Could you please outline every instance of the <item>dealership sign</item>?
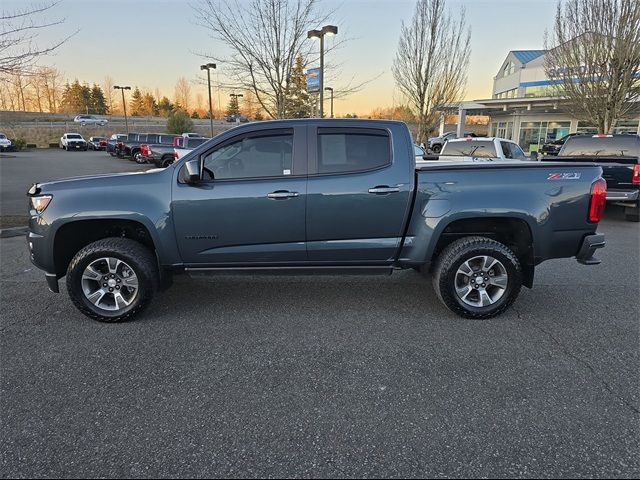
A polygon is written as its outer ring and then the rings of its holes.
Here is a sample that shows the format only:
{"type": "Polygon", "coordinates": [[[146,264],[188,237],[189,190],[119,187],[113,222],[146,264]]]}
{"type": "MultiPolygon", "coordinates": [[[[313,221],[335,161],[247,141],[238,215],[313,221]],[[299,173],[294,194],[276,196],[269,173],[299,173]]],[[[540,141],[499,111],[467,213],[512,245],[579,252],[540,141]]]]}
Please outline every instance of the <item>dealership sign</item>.
{"type": "Polygon", "coordinates": [[[307,92],[316,92],[320,91],[320,79],[321,77],[320,68],[313,68],[307,70],[306,78],[307,82],[307,92]]]}

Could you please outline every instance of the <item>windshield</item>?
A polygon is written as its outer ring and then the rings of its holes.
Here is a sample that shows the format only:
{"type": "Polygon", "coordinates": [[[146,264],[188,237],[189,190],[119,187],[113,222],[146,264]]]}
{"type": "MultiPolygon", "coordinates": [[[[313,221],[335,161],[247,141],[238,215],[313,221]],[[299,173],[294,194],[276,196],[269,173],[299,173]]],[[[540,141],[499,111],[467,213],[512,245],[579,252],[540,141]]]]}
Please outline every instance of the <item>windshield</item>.
{"type": "Polygon", "coordinates": [[[600,156],[604,157],[621,156],[631,156],[636,157],[640,156],[640,137],[637,135],[616,135],[608,137],[575,136],[567,140],[559,154],[561,156],[588,156],[595,157],[600,156]]]}
{"type": "Polygon", "coordinates": [[[479,141],[474,140],[472,141],[465,141],[447,142],[444,147],[441,153],[441,156],[468,156],[485,158],[490,157],[497,157],[494,142],[489,140],[479,141]]]}
{"type": "Polygon", "coordinates": [[[5,139],[7,138],[5,134],[0,134],[0,139],[5,139]]]}
{"type": "Polygon", "coordinates": [[[81,135],[77,134],[68,134],[67,137],[69,139],[82,139],[81,135]]]}

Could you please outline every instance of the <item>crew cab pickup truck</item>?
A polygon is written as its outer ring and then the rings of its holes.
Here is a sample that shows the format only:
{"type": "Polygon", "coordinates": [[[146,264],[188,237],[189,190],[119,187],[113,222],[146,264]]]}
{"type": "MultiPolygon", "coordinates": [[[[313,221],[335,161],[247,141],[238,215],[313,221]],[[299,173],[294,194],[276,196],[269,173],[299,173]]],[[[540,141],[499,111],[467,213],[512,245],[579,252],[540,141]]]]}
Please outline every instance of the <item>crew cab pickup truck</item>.
{"type": "Polygon", "coordinates": [[[589,163],[571,164],[515,161],[494,163],[435,162],[416,169],[412,138],[405,123],[379,120],[303,119],[244,124],[214,137],[164,169],[113,175],[98,175],[34,184],[29,191],[30,219],[27,241],[33,263],[44,271],[50,290],[59,292],[58,279],[65,276],[69,296],[79,310],[93,319],[110,322],[128,319],[146,307],[158,289],[170,285],[173,273],[328,273],[389,274],[398,269],[417,269],[431,276],[437,296],[454,313],[479,320],[500,314],[514,302],[522,286],[532,287],[535,266],[552,258],[574,257],[583,264],[596,264],[595,250],[604,246],[604,236],[595,232],[605,203],[606,187],[600,167],[589,163]]]}
{"type": "Polygon", "coordinates": [[[603,176],[607,184],[607,202],[625,207],[625,220],[636,222],[640,221],[640,136],[631,134],[601,135],[580,135],[569,138],[563,145],[555,160],[565,162],[584,162],[596,164],[603,168],[603,176]]]}

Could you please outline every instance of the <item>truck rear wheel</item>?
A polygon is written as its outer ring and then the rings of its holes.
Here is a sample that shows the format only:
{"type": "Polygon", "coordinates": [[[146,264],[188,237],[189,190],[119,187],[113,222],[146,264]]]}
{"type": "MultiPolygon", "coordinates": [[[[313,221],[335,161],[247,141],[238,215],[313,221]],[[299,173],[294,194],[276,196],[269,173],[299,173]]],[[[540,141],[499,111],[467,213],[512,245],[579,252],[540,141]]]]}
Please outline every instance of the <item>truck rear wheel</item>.
{"type": "Polygon", "coordinates": [[[625,220],[627,221],[636,222],[640,222],[640,206],[636,205],[635,207],[626,207],[625,210],[625,220]]]}
{"type": "Polygon", "coordinates": [[[442,146],[438,144],[436,144],[432,146],[431,149],[433,153],[438,154],[441,152],[442,148],[442,146]]]}
{"type": "Polygon", "coordinates": [[[118,322],[130,319],[144,309],[149,303],[158,287],[158,271],[154,256],[151,251],[138,242],[125,238],[106,238],[89,244],[78,252],[69,264],[66,282],[69,295],[74,304],[82,313],[91,318],[103,322],[118,322]]]}
{"type": "Polygon", "coordinates": [[[522,272],[520,264],[514,253],[503,244],[486,237],[473,236],[460,239],[447,246],[437,259],[432,278],[434,288],[440,300],[453,312],[464,317],[474,319],[485,319],[494,317],[504,312],[516,299],[520,291],[522,283],[522,272]]]}

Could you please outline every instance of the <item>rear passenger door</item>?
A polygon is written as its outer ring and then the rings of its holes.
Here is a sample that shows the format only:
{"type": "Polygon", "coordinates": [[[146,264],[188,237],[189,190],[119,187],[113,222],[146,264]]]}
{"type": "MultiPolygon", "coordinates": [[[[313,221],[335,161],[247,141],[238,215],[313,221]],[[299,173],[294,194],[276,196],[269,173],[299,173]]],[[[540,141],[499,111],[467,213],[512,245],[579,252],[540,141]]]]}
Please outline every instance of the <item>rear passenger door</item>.
{"type": "Polygon", "coordinates": [[[401,240],[410,196],[413,167],[412,149],[410,144],[399,150],[408,158],[398,158],[394,155],[390,131],[385,128],[348,128],[309,126],[309,175],[307,187],[306,231],[308,261],[344,264],[351,262],[378,264],[390,263],[393,259],[401,240]]]}

